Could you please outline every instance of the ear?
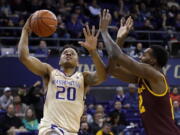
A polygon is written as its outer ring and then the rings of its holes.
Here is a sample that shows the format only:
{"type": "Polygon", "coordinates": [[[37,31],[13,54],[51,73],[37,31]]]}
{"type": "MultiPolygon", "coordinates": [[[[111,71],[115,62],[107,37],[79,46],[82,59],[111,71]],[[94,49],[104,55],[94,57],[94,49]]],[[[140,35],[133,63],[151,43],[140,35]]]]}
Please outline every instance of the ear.
{"type": "Polygon", "coordinates": [[[152,59],[150,61],[151,65],[156,65],[157,64],[157,60],[156,59],[152,57],[152,59]]]}

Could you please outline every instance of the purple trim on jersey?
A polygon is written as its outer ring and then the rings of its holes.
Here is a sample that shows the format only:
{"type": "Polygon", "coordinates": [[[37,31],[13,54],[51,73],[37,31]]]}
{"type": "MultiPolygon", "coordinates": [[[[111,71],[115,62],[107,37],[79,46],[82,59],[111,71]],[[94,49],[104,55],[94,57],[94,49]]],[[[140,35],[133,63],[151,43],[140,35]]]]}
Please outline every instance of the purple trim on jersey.
{"type": "Polygon", "coordinates": [[[59,71],[63,73],[66,77],[71,77],[76,73],[78,68],[76,67],[75,71],[69,76],[66,75],[63,70],[60,69],[59,71]]]}
{"type": "Polygon", "coordinates": [[[57,129],[64,135],[64,131],[57,126],[53,124],[51,124],[51,129],[55,129],[56,128],[57,129]]]}

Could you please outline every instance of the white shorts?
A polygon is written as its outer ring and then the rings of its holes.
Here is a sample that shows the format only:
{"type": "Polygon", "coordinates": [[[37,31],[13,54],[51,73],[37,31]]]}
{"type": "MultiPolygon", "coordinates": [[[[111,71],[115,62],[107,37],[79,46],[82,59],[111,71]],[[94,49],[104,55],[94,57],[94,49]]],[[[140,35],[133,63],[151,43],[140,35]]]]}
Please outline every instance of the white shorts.
{"type": "Polygon", "coordinates": [[[71,133],[65,130],[64,129],[57,126],[53,124],[50,125],[52,126],[39,126],[39,134],[37,135],[77,135],[77,133],[71,133]]]}

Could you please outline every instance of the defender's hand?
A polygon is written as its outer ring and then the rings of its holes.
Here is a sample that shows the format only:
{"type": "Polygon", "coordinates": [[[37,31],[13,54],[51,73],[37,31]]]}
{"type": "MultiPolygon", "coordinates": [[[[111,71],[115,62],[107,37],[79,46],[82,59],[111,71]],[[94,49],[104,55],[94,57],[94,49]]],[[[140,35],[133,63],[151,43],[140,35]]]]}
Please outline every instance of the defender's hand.
{"type": "Polygon", "coordinates": [[[125,20],[124,16],[120,21],[120,23],[121,25],[119,29],[117,34],[117,38],[119,38],[126,37],[128,34],[131,29],[132,31],[133,26],[133,22],[134,24],[132,17],[131,16],[127,18],[129,19],[125,20]]]}
{"type": "Polygon", "coordinates": [[[104,9],[102,15],[100,15],[100,19],[99,26],[101,32],[106,31],[107,31],[108,27],[108,25],[109,25],[111,20],[111,16],[108,9],[104,9]]]}
{"type": "Polygon", "coordinates": [[[99,35],[99,29],[98,31],[95,35],[95,26],[93,26],[91,32],[88,25],[86,25],[86,28],[83,28],[83,32],[85,37],[85,42],[79,41],[78,43],[82,46],[86,48],[89,52],[92,51],[96,50],[98,37],[99,35]]]}

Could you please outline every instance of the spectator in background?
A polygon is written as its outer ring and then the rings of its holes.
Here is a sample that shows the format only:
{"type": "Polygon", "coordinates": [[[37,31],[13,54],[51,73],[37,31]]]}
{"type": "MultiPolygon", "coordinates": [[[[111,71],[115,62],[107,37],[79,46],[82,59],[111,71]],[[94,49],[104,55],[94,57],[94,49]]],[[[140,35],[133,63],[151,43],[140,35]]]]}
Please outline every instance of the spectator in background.
{"type": "Polygon", "coordinates": [[[173,101],[178,101],[180,104],[180,94],[178,92],[178,88],[176,87],[174,87],[171,94],[170,95],[173,101]]]}
{"type": "Polygon", "coordinates": [[[102,57],[107,56],[106,53],[105,49],[104,48],[104,43],[102,42],[98,42],[97,49],[98,54],[102,57]]]}
{"type": "Polygon", "coordinates": [[[87,23],[88,25],[89,19],[86,15],[85,17],[85,13],[84,15],[81,8],[81,6],[75,6],[74,9],[74,13],[78,15],[78,19],[82,21],[80,22],[85,26],[87,23]]]}
{"type": "Polygon", "coordinates": [[[19,95],[15,95],[13,99],[13,101],[15,112],[15,116],[21,118],[22,120],[25,116],[25,114],[27,107],[24,103],[21,102],[21,97],[19,95]]]}
{"type": "Polygon", "coordinates": [[[126,94],[125,97],[124,106],[123,107],[127,109],[131,109],[138,108],[138,100],[137,89],[135,85],[136,84],[131,84],[131,82],[128,86],[129,90],[126,94]]]}
{"type": "Polygon", "coordinates": [[[6,110],[7,106],[8,106],[13,103],[13,97],[11,92],[11,88],[9,87],[5,87],[7,88],[4,88],[3,94],[0,98],[0,102],[2,109],[6,110]]]}
{"type": "Polygon", "coordinates": [[[163,12],[161,16],[162,18],[162,26],[163,30],[173,29],[172,28],[172,27],[169,22],[169,19],[166,13],[167,12],[163,12]]]}
{"type": "Polygon", "coordinates": [[[70,10],[71,12],[71,7],[65,3],[65,0],[58,0],[57,3],[57,10],[58,14],[64,14],[65,15],[69,14],[70,10]]]}
{"type": "Polygon", "coordinates": [[[40,81],[36,81],[38,82],[35,82],[31,88],[26,92],[24,92],[26,91],[22,92],[26,94],[22,94],[20,95],[22,99],[22,102],[28,105],[33,106],[34,110],[35,110],[38,121],[40,121],[41,117],[42,119],[43,113],[44,97],[44,95],[43,90],[41,86],[41,82],[40,81]]]}
{"type": "Polygon", "coordinates": [[[116,95],[114,99],[114,101],[120,101],[123,105],[124,99],[125,101],[125,96],[124,92],[123,87],[120,86],[116,88],[116,95]]]}
{"type": "Polygon", "coordinates": [[[125,110],[122,109],[122,103],[120,101],[116,101],[115,100],[114,105],[109,114],[110,117],[115,116],[114,114],[118,114],[120,117],[120,123],[124,125],[126,125],[127,124],[125,120],[125,110]]]}
{"type": "Polygon", "coordinates": [[[0,127],[2,131],[2,135],[15,135],[17,131],[18,132],[21,132],[26,131],[25,128],[24,128],[20,118],[19,118],[15,116],[15,112],[14,109],[15,109],[13,104],[9,104],[7,108],[7,113],[4,115],[0,117],[0,127]]]}
{"type": "Polygon", "coordinates": [[[1,0],[0,3],[0,15],[3,16],[1,15],[9,16],[11,13],[11,9],[8,1],[4,0],[1,0]]]}
{"type": "MultiPolygon", "coordinates": [[[[89,124],[93,123],[93,118],[91,114],[87,112],[87,105],[85,103],[84,108],[84,114],[85,114],[87,118],[86,117],[86,122],[89,124]]],[[[82,121],[81,120],[81,122],[82,122],[82,121]]]]}
{"type": "Polygon", "coordinates": [[[72,38],[80,38],[82,36],[82,32],[83,26],[81,20],[78,19],[78,14],[73,13],[71,16],[70,20],[68,22],[67,20],[66,27],[72,38]]]}
{"type": "Polygon", "coordinates": [[[92,0],[92,2],[88,7],[90,14],[90,19],[91,17],[90,22],[91,25],[95,25],[97,27],[98,26],[99,16],[101,12],[101,7],[97,4],[97,0],[92,0]]]}
{"type": "Polygon", "coordinates": [[[178,3],[178,0],[168,0],[167,4],[168,8],[171,8],[172,6],[176,6],[178,9],[180,6],[178,3]]]}
{"type": "MultiPolygon", "coordinates": [[[[58,22],[57,35],[53,37],[58,37],[56,36],[63,38],[70,38],[70,35],[67,31],[66,26],[63,20],[61,15],[58,15],[57,18],[58,22]]],[[[56,34],[56,33],[55,32],[55,34],[56,34]]]]}
{"type": "Polygon", "coordinates": [[[122,105],[120,101],[116,101],[114,104],[114,107],[109,114],[110,120],[110,122],[112,126],[112,130],[115,135],[118,135],[118,133],[122,132],[125,127],[127,124],[126,120],[125,119],[125,113],[122,109],[122,105]]]}
{"type": "Polygon", "coordinates": [[[180,106],[179,102],[175,100],[174,102],[173,100],[174,114],[174,118],[176,123],[179,128],[180,128],[180,106]]]}
{"type": "Polygon", "coordinates": [[[90,6],[89,7],[89,12],[90,10],[91,15],[96,16],[100,15],[101,11],[101,9],[99,5],[97,4],[97,0],[92,0],[92,2],[90,6]]]}
{"type": "Polygon", "coordinates": [[[84,113],[81,117],[81,122],[87,122],[87,115],[84,113]]]}
{"type": "Polygon", "coordinates": [[[94,119],[92,124],[90,124],[91,132],[92,135],[95,135],[99,129],[100,130],[102,128],[104,120],[104,115],[103,117],[104,114],[97,112],[94,114],[94,119]]]}
{"type": "Polygon", "coordinates": [[[141,44],[140,42],[136,44],[136,48],[134,49],[130,52],[130,56],[134,58],[139,58],[143,53],[143,47],[142,42],[141,44]]]}
{"type": "Polygon", "coordinates": [[[99,104],[97,104],[95,108],[95,112],[98,113],[100,113],[104,115],[102,116],[106,115],[104,113],[104,109],[103,105],[99,104]]]}
{"type": "Polygon", "coordinates": [[[38,130],[38,121],[35,115],[35,113],[33,109],[31,108],[29,108],[26,110],[25,117],[22,121],[22,123],[23,123],[25,128],[29,131],[34,131],[38,130]]]}
{"type": "Polygon", "coordinates": [[[104,123],[102,129],[101,129],[95,134],[98,135],[114,135],[114,134],[111,130],[111,124],[107,123],[104,123]]]}
{"type": "Polygon", "coordinates": [[[179,12],[176,16],[175,25],[175,27],[176,31],[180,31],[180,14],[179,12]]]}
{"type": "Polygon", "coordinates": [[[47,57],[49,53],[48,51],[49,51],[47,47],[47,45],[46,41],[42,40],[41,40],[39,44],[39,48],[37,50],[36,48],[35,54],[38,55],[46,56],[47,57]]]}
{"type": "Polygon", "coordinates": [[[91,135],[89,130],[89,126],[87,122],[81,122],[80,127],[80,129],[78,135],[91,135]]]}

